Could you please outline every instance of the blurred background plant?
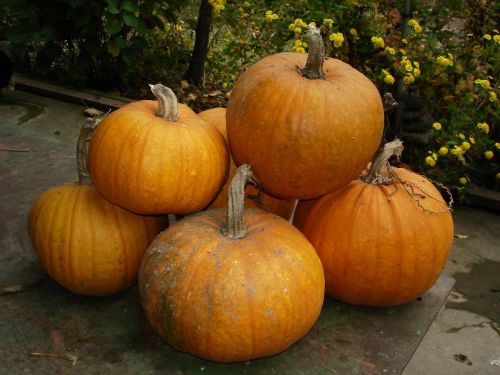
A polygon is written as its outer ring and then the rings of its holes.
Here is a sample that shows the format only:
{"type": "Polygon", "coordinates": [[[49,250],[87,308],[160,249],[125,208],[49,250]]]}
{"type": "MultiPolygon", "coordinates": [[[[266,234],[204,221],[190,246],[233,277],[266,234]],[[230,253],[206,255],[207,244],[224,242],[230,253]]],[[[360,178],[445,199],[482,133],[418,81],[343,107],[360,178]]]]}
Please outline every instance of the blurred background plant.
{"type": "Polygon", "coordinates": [[[10,40],[17,48],[16,69],[37,77],[139,97],[147,96],[147,83],[161,81],[176,89],[181,98],[199,110],[225,103],[240,73],[250,65],[264,56],[281,51],[307,52],[306,30],[310,23],[321,28],[327,55],[349,63],[372,79],[382,93],[391,92],[402,105],[402,111],[391,116],[392,127],[385,133],[388,139],[398,135],[406,141],[404,161],[417,170],[463,194],[474,184],[500,190],[500,162],[499,89],[498,84],[500,36],[497,25],[500,3],[492,0],[412,0],[408,15],[404,11],[405,1],[344,0],[334,1],[306,0],[291,1],[183,0],[166,1],[134,0],[46,0],[43,5],[34,5],[26,0],[0,0],[0,38],[10,40]],[[206,34],[195,48],[196,31],[206,34]],[[203,75],[192,76],[193,67],[203,75]],[[201,47],[201,54],[191,53],[201,47]],[[206,17],[207,6],[212,16],[206,17]]]}

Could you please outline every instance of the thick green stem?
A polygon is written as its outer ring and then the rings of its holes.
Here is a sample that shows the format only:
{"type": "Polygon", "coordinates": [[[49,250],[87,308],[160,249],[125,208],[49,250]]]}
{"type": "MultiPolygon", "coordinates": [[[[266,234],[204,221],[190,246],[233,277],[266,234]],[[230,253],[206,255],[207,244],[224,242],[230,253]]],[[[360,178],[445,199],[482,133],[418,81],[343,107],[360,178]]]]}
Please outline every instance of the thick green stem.
{"type": "Polygon", "coordinates": [[[90,185],[92,183],[90,177],[88,170],[87,159],[88,149],[91,138],[94,131],[102,119],[97,119],[88,118],[84,123],[81,128],[79,137],[77,142],[76,153],[78,176],[78,184],[86,184],[90,185]]]}
{"type": "Polygon", "coordinates": [[[156,114],[157,116],[162,118],[167,121],[171,121],[174,122],[178,120],[178,101],[173,91],[169,88],[160,84],[150,85],[151,91],[158,101],[159,108],[156,114]]]}
{"type": "Polygon", "coordinates": [[[396,139],[392,141],[385,144],[381,152],[376,155],[373,161],[371,166],[370,171],[367,175],[361,177],[362,180],[367,183],[377,185],[384,184],[388,184],[392,183],[392,177],[391,177],[389,160],[393,157],[400,158],[403,150],[404,149],[402,140],[396,139]]]}
{"type": "Polygon", "coordinates": [[[321,34],[320,29],[310,26],[307,33],[308,41],[308,56],[305,68],[299,69],[299,71],[301,74],[309,79],[324,79],[323,65],[325,57],[325,53],[323,40],[321,34]]]}
{"type": "Polygon", "coordinates": [[[222,233],[226,236],[232,239],[239,239],[244,237],[248,234],[248,229],[244,223],[244,212],[245,190],[246,183],[250,181],[258,185],[260,183],[255,177],[251,169],[251,166],[247,164],[242,164],[237,170],[231,182],[228,193],[228,204],[226,224],[222,229],[222,233]]]}

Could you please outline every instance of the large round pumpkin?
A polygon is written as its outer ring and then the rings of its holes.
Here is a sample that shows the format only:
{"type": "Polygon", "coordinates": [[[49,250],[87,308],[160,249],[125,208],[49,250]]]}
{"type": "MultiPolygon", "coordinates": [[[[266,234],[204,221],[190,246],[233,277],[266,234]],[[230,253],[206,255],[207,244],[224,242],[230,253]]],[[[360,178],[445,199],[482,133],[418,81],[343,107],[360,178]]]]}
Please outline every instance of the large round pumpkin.
{"type": "Polygon", "coordinates": [[[90,171],[96,190],[110,201],[134,212],[144,214],[176,213],[183,214],[203,209],[216,195],[223,184],[228,171],[229,159],[228,149],[222,135],[200,118],[188,107],[178,103],[171,90],[160,85],[154,85],[153,90],[159,101],[144,100],[128,104],[106,116],[97,129],[92,139],[89,154],[90,171]]]}
{"type": "Polygon", "coordinates": [[[403,304],[417,298],[433,285],[444,268],[453,241],[453,222],[449,209],[438,191],[429,180],[406,169],[389,167],[386,163],[395,146],[402,150],[401,142],[387,144],[385,150],[363,181],[358,179],[338,191],[322,197],[311,209],[300,229],[312,243],[321,259],[325,272],[327,294],[334,298],[351,304],[377,306],[387,306],[403,304]]]}
{"type": "Polygon", "coordinates": [[[151,245],[144,257],[139,274],[140,297],[148,319],[154,329],[163,339],[176,348],[196,356],[219,362],[243,361],[272,355],[284,350],[307,333],[319,316],[324,298],[324,276],[320,261],[311,245],[299,231],[282,218],[255,208],[245,209],[243,222],[244,183],[248,177],[249,166],[245,165],[239,168],[230,191],[231,201],[228,209],[208,210],[185,218],[158,236],[151,245]]]}
{"type": "Polygon", "coordinates": [[[231,152],[237,164],[250,163],[257,178],[262,182],[264,190],[277,197],[286,198],[312,199],[341,188],[357,176],[371,159],[379,145],[383,129],[384,117],[382,101],[378,90],[367,77],[347,64],[335,59],[323,59],[323,43],[318,28],[310,30],[309,55],[285,52],[266,57],[253,65],[241,75],[230,95],[227,112],[227,131],[231,152]]]}
{"type": "MultiPolygon", "coordinates": [[[[47,190],[39,196],[29,212],[28,227],[30,237],[40,263],[49,276],[64,287],[76,294],[99,296],[116,293],[131,285],[136,280],[140,262],[144,253],[152,240],[167,225],[167,219],[160,217],[147,217],[134,214],[109,202],[99,195],[84,177],[85,168],[79,167],[80,175],[79,182],[66,184],[47,190]]],[[[79,145],[85,138],[86,130],[83,129],[79,145]]],[[[85,160],[79,159],[80,167],[85,160]]]]}
{"type": "MultiPolygon", "coordinates": [[[[245,188],[245,207],[255,207],[276,214],[288,220],[291,215],[293,210],[294,204],[293,200],[289,200],[276,198],[251,184],[247,184],[245,188]]],[[[226,124],[226,108],[213,108],[199,113],[200,117],[217,128],[227,141],[226,124]]],[[[236,166],[231,156],[230,162],[228,178],[217,196],[210,204],[207,208],[211,209],[227,207],[227,196],[230,183],[236,172],[236,166]]]]}

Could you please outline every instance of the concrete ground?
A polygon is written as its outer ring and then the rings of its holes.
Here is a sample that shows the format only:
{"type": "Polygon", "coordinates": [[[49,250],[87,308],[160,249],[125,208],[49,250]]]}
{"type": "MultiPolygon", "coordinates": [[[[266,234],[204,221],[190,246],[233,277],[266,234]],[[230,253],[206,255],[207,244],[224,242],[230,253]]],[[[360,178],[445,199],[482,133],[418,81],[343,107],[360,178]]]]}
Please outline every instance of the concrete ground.
{"type": "MultiPolygon", "coordinates": [[[[454,210],[455,231],[457,235],[444,274],[457,280],[455,286],[403,373],[407,375],[420,374],[447,375],[486,374],[500,374],[500,237],[498,233],[500,229],[500,214],[473,207],[459,206],[454,210]]],[[[0,119],[10,123],[23,123],[23,126],[33,128],[49,136],[55,136],[68,143],[73,143],[77,138],[80,126],[85,118],[83,107],[20,91],[10,91],[0,94],[0,119]]]]}

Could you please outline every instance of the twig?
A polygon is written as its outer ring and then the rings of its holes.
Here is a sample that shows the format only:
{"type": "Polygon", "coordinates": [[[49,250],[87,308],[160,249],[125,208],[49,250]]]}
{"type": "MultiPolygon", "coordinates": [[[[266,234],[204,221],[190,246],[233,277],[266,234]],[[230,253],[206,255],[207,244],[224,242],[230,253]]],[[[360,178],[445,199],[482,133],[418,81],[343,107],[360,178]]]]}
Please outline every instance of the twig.
{"type": "Polygon", "coordinates": [[[0,287],[0,295],[4,295],[9,294],[18,293],[22,292],[35,285],[39,283],[43,280],[43,278],[26,284],[21,284],[5,286],[6,287],[0,287]]]}
{"type": "Polygon", "coordinates": [[[4,151],[17,152],[27,152],[31,150],[29,148],[23,149],[14,148],[6,147],[0,147],[0,151],[4,151]]]}
{"type": "Polygon", "coordinates": [[[30,352],[29,355],[32,356],[41,356],[53,358],[63,359],[72,362],[73,367],[75,365],[78,359],[79,358],[68,353],[60,354],[49,353],[37,352],[30,352]]]}

